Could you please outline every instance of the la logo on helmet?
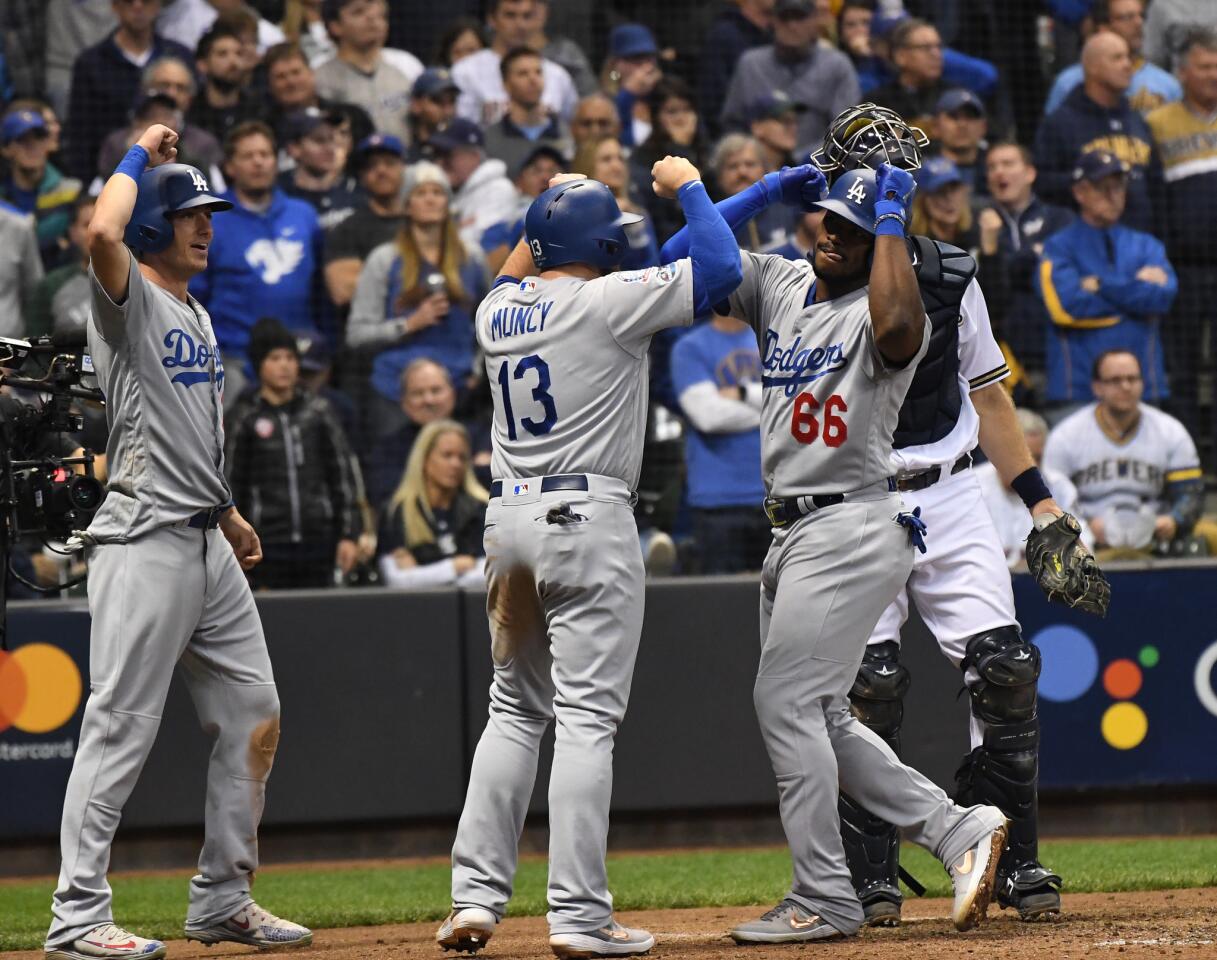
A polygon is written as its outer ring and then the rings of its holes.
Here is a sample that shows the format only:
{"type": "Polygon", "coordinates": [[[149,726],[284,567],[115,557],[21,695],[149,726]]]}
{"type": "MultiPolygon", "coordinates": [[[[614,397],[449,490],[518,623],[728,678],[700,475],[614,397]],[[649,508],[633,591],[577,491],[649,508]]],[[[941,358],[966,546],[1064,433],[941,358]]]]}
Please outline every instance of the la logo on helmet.
{"type": "Polygon", "coordinates": [[[205,192],[208,190],[208,186],[207,182],[200,172],[196,170],[191,170],[190,173],[193,183],[197,192],[205,192]]]}
{"type": "Polygon", "coordinates": [[[846,194],[847,198],[860,205],[865,199],[866,195],[864,182],[862,178],[857,178],[846,194]]]}

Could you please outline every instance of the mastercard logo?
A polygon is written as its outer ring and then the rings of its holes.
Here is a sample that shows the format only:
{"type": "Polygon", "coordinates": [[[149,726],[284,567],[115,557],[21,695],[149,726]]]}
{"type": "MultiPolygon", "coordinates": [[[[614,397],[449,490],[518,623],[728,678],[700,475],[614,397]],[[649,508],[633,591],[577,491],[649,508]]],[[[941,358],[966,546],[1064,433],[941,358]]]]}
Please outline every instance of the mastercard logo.
{"type": "Polygon", "coordinates": [[[12,728],[31,734],[49,733],[64,725],[71,719],[80,703],[83,687],[80,672],[71,657],[58,647],[43,643],[30,643],[12,652],[0,651],[0,732],[12,728]]]}

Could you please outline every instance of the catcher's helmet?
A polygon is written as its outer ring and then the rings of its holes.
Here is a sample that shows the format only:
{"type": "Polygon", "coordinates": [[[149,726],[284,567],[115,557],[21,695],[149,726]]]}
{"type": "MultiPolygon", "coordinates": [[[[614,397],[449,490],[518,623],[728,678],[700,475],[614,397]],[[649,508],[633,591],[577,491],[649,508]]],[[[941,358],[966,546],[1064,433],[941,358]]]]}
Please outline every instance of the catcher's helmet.
{"type": "Polygon", "coordinates": [[[128,247],[137,252],[153,253],[165,251],[172,243],[174,232],[168,214],[205,206],[217,211],[232,209],[233,204],[210,193],[207,180],[197,168],[186,164],[170,163],[145,171],[140,178],[136,205],[124,234],[124,241],[128,247]]]}
{"type": "Polygon", "coordinates": [[[883,161],[912,172],[921,166],[921,148],[929,144],[928,136],[919,128],[908,125],[895,111],[869,103],[862,103],[844,110],[831,123],[826,131],[821,149],[812,154],[811,161],[829,176],[862,167],[876,169],[883,161]]]}
{"type": "Polygon", "coordinates": [[[864,167],[841,174],[831,188],[827,198],[814,203],[814,207],[837,214],[870,234],[875,234],[875,203],[877,199],[877,176],[875,172],[864,167]]]}
{"type": "Polygon", "coordinates": [[[640,222],[643,218],[637,215],[622,213],[612,192],[603,183],[590,179],[565,182],[540,194],[528,209],[525,219],[525,234],[536,266],[542,270],[572,263],[585,263],[603,270],[609,270],[619,265],[630,247],[624,227],[640,222]]]}

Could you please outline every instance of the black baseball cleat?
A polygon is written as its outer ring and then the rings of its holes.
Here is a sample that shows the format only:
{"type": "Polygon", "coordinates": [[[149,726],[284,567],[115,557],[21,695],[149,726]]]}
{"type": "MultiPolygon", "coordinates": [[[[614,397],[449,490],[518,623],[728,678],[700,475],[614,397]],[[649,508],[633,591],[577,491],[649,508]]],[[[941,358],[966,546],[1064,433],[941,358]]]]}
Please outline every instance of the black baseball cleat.
{"type": "Polygon", "coordinates": [[[1032,922],[1051,919],[1061,913],[1061,898],[1059,890],[1062,884],[1062,879],[1039,864],[1032,862],[1017,867],[1014,871],[999,873],[997,880],[997,900],[1002,909],[1010,908],[1017,909],[1020,920],[1032,922]]]}
{"type": "Polygon", "coordinates": [[[864,912],[863,926],[874,927],[892,927],[899,926],[901,922],[901,910],[903,897],[898,888],[886,883],[872,883],[858,893],[864,912]]]}

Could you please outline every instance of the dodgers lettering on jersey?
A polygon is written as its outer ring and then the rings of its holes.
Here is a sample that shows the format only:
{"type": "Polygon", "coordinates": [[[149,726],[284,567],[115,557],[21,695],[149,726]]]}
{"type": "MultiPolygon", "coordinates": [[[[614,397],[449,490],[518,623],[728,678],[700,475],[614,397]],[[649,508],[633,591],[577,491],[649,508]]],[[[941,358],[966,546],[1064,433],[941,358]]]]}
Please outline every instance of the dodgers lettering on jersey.
{"type": "Polygon", "coordinates": [[[876,483],[891,475],[890,452],[899,410],[916,366],[928,343],[929,322],[927,317],[922,345],[915,360],[896,370],[884,361],[874,342],[866,287],[830,301],[806,303],[814,278],[810,264],[776,256],[742,252],[743,282],[730,298],[730,313],[754,326],[762,358],[764,392],[761,415],[762,467],[767,493],[778,497],[849,492],[876,483]]]}
{"type": "Polygon", "coordinates": [[[1097,416],[1097,404],[1091,404],[1068,417],[1051,431],[1045,446],[1043,464],[1069,477],[1077,490],[1079,512],[1086,518],[1099,516],[1112,509],[1134,511],[1144,504],[1161,513],[1165,508],[1164,490],[1167,483],[1201,478],[1198,455],[1193,440],[1179,421],[1158,409],[1143,405],[1140,409],[1140,420],[1131,437],[1119,439],[1106,431],[1097,416]]]}
{"type": "Polygon", "coordinates": [[[588,281],[571,278],[543,279],[535,277],[499,284],[484,298],[477,311],[475,326],[494,400],[492,476],[506,480],[556,474],[587,473],[618,478],[634,489],[639,478],[648,402],[648,350],[651,336],[660,329],[693,322],[692,269],[688,259],[656,268],[611,274],[588,281]]]}
{"type": "Polygon", "coordinates": [[[208,314],[192,297],[186,304],[144,277],[132,256],[126,301],[115,305],[90,270],[93,308],[88,327],[89,348],[105,399],[110,432],[106,450],[109,470],[108,495],[88,530],[98,541],[125,541],[232,499],[223,471],[222,362],[208,314]]]}

